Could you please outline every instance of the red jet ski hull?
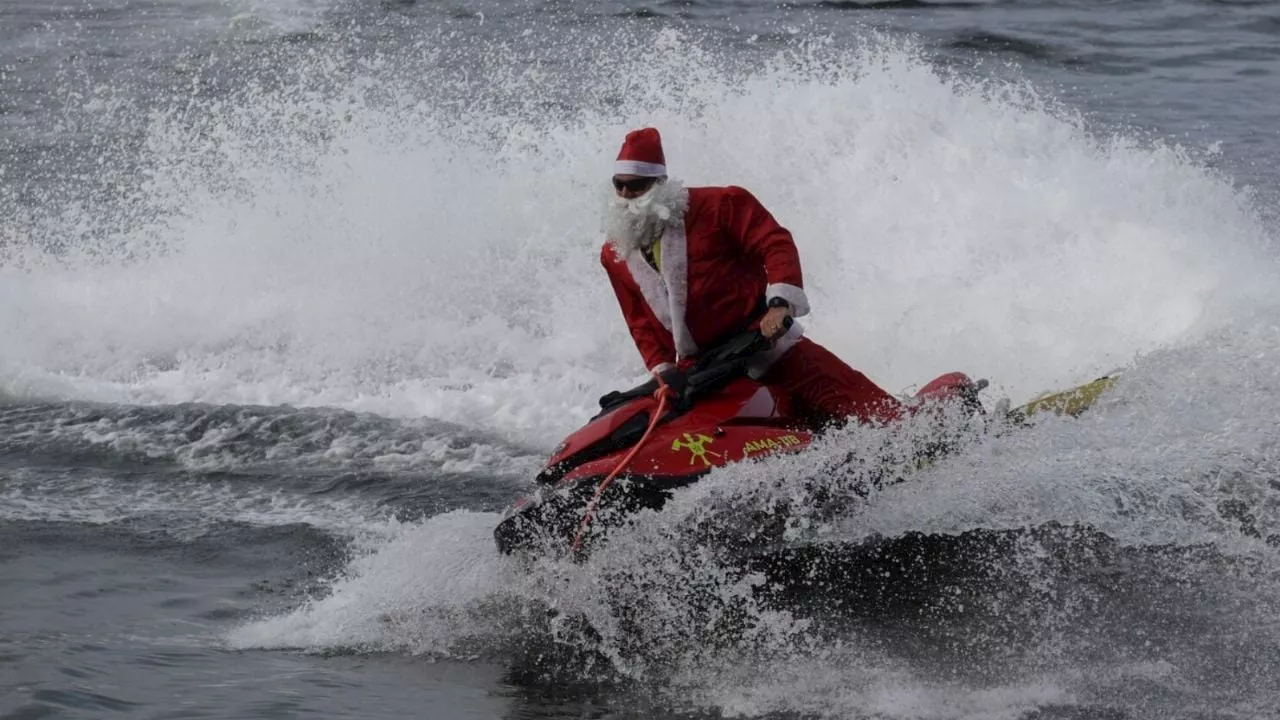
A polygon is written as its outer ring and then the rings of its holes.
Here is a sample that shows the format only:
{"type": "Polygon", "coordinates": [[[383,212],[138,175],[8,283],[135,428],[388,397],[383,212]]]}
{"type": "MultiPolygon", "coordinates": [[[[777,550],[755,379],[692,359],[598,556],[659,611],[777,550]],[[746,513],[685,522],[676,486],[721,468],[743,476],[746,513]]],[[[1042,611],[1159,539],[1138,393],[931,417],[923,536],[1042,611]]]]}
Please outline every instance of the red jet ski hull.
{"type": "MultiPolygon", "coordinates": [[[[688,407],[672,409],[656,427],[624,471],[602,496],[593,532],[642,508],[660,509],[675,489],[691,484],[714,469],[745,460],[806,450],[814,440],[814,433],[793,417],[788,399],[745,377],[738,377],[688,407]]],[[[536,491],[509,507],[494,532],[499,551],[508,554],[519,550],[560,553],[570,546],[599,483],[619,466],[648,426],[659,404],[651,395],[639,395],[612,406],[569,437],[554,452],[539,475],[536,491]]],[[[976,400],[976,386],[962,373],[949,373],[924,386],[916,400],[976,400]]]]}

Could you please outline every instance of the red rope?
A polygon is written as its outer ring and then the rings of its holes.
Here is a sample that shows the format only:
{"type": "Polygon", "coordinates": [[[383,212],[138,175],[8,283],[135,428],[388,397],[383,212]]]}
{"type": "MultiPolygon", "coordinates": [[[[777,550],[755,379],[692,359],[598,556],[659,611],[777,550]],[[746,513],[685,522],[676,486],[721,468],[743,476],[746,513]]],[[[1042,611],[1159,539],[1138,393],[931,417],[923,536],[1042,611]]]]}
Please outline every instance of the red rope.
{"type": "Polygon", "coordinates": [[[644,445],[664,413],[671,391],[660,375],[654,373],[658,386],[654,393],[658,401],[657,409],[651,418],[648,426],[641,438],[610,474],[603,479],[597,489],[585,512],[572,544],[571,548],[574,555],[578,554],[586,531],[605,490],[612,482],[631,462],[639,451],[644,445]]]}

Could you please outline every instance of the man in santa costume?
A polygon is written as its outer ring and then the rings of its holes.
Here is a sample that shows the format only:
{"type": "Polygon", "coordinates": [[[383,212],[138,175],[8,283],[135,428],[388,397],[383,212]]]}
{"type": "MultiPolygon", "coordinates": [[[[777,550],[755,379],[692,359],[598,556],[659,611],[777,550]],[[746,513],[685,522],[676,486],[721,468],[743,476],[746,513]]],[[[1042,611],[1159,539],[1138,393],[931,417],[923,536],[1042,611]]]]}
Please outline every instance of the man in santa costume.
{"type": "Polygon", "coordinates": [[[686,188],[678,181],[669,180],[660,135],[654,127],[629,132],[614,163],[613,189],[603,222],[607,237],[601,256],[631,334],[649,371],[661,375],[739,332],[756,325],[775,344],[749,363],[750,376],[788,395],[802,418],[816,426],[853,417],[863,422],[895,420],[903,414],[903,404],[820,345],[804,337],[800,322],[786,326],[785,317],[803,317],[810,309],[803,285],[798,252],[792,237],[749,191],[736,186],[686,188]]]}

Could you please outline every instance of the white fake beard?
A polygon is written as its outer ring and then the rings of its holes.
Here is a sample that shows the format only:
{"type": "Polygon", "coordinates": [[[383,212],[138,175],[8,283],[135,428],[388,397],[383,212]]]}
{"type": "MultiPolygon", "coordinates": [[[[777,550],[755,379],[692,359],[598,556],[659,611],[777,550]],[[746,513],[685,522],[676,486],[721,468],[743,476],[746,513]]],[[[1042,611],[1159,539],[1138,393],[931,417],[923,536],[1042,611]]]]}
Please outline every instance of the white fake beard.
{"type": "Polygon", "coordinates": [[[667,225],[683,221],[688,205],[688,191],[680,181],[658,181],[646,194],[636,198],[626,199],[617,196],[611,185],[603,216],[602,228],[609,240],[623,258],[636,250],[647,247],[660,238],[667,225]]]}

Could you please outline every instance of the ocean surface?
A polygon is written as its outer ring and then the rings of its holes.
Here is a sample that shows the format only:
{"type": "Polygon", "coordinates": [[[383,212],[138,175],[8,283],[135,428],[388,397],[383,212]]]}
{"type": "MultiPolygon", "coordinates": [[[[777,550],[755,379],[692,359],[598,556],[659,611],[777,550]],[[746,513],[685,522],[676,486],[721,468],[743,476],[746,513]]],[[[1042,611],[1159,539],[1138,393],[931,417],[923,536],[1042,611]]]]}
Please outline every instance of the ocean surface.
{"type": "Polygon", "coordinates": [[[1280,4],[1251,0],[987,1],[726,0],[475,2],[268,0],[0,0],[0,718],[786,718],[1234,719],[1280,717],[1280,101],[1280,4]],[[491,529],[559,440],[593,414],[597,397],[643,375],[598,261],[601,205],[613,157],[626,130],[651,123],[663,131],[671,173],[688,183],[745,185],[796,235],[814,308],[808,333],[895,394],[952,369],[992,380],[983,401],[1015,403],[1122,368],[1121,382],[1088,414],[990,438],[833,514],[792,492],[789,512],[814,537],[869,558],[859,582],[777,600],[686,532],[716,508],[766,508],[806,473],[845,487],[844,457],[894,440],[885,431],[852,427],[805,455],[719,471],[583,563],[520,563],[496,554],[491,529]]]}

